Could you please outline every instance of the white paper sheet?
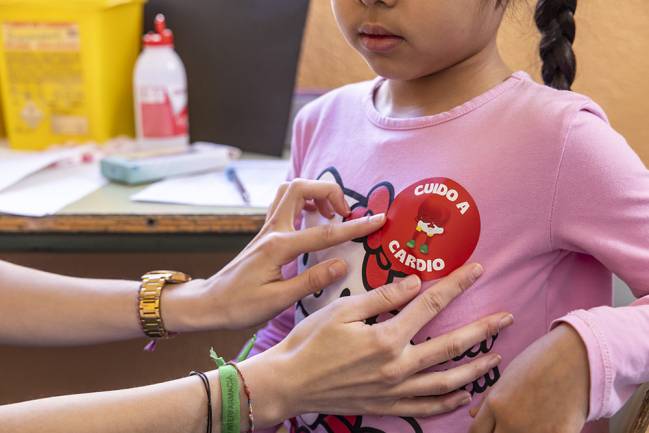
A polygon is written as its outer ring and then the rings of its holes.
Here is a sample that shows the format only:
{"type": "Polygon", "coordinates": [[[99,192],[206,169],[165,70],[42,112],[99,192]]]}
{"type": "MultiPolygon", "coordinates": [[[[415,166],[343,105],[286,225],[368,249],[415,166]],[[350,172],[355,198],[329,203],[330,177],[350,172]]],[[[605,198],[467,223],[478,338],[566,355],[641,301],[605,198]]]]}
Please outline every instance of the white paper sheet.
{"type": "Polygon", "coordinates": [[[0,212],[12,214],[37,217],[54,214],[61,209],[105,185],[107,181],[101,176],[98,163],[91,163],[49,168],[30,176],[0,192],[0,212]]]}
{"type": "Polygon", "coordinates": [[[65,160],[78,157],[89,149],[86,146],[74,148],[39,152],[29,152],[15,151],[0,147],[0,191],[14,184],[24,178],[45,168],[54,163],[65,160]]]}
{"type": "MultiPolygon", "coordinates": [[[[233,183],[227,179],[224,171],[218,171],[204,174],[171,178],[153,184],[130,198],[134,201],[211,206],[246,206],[239,192],[233,183]]],[[[239,178],[249,194],[251,207],[267,208],[272,202],[278,187],[285,181],[288,172],[289,162],[284,160],[240,160],[232,164],[236,171],[239,178]]]]}

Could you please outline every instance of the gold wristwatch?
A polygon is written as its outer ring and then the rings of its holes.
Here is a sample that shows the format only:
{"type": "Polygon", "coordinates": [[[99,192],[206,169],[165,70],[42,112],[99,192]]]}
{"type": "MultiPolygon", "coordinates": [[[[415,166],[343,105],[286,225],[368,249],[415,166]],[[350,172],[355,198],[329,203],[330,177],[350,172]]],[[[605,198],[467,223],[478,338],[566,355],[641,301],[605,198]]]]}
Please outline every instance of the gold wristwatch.
{"type": "Polygon", "coordinates": [[[146,336],[155,339],[168,337],[171,334],[165,329],[161,314],[161,294],[162,290],[166,284],[174,284],[187,282],[191,280],[191,276],[181,272],[165,270],[156,270],[144,274],[141,278],[142,282],[140,287],[139,296],[139,317],[142,328],[146,336]]]}

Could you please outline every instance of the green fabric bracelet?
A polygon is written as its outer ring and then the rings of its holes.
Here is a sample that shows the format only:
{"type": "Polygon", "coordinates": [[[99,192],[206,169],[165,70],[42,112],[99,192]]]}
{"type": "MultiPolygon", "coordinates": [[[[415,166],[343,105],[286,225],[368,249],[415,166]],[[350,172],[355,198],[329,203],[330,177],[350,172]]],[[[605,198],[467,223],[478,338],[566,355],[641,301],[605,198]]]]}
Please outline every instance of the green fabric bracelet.
{"type": "MultiPolygon", "coordinates": [[[[222,357],[218,356],[212,347],[210,350],[210,358],[214,361],[219,372],[219,378],[221,390],[221,433],[240,433],[240,391],[239,374],[234,366],[228,365],[222,357]]],[[[237,358],[239,362],[245,360],[248,356],[253,347],[256,340],[256,335],[254,335],[247,343],[237,358]]]]}
{"type": "Polygon", "coordinates": [[[257,339],[257,335],[253,333],[253,335],[247,342],[244,346],[239,354],[236,359],[237,362],[241,362],[247,359],[255,344],[257,339]]]}
{"type": "Polygon", "coordinates": [[[221,433],[240,433],[240,387],[238,374],[235,368],[231,365],[227,365],[223,358],[218,356],[212,347],[210,350],[210,356],[216,364],[219,374],[219,378],[221,390],[221,433]]]}
{"type": "Polygon", "coordinates": [[[222,405],[221,403],[222,412],[221,433],[240,433],[240,387],[238,374],[235,368],[230,365],[224,365],[218,369],[222,396],[222,405]]]}

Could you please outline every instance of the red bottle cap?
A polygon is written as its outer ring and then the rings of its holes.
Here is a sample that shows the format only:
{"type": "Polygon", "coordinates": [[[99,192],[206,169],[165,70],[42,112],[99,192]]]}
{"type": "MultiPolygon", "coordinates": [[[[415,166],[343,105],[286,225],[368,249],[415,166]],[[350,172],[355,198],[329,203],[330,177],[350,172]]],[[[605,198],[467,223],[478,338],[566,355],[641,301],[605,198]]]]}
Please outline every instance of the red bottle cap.
{"type": "Polygon", "coordinates": [[[172,31],[166,27],[166,20],[163,14],[157,14],[154,21],[155,32],[149,32],[143,36],[143,42],[144,46],[163,46],[174,47],[174,36],[172,31]]]}

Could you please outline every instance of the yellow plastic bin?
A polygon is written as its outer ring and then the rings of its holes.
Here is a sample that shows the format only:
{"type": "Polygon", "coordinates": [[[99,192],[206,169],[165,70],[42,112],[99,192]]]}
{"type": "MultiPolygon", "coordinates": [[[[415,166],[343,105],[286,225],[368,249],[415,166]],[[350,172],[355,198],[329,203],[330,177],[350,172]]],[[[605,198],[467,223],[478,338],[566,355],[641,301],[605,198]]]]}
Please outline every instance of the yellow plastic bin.
{"type": "Polygon", "coordinates": [[[0,0],[0,84],[5,123],[10,146],[20,149],[43,149],[51,145],[92,141],[103,142],[118,135],[134,135],[132,80],[133,67],[140,50],[144,0],[0,0]]]}
{"type": "MultiPolygon", "coordinates": [[[[2,104],[0,102],[0,142],[6,138],[6,135],[4,123],[4,117],[2,108],[2,104]]],[[[0,94],[0,101],[1,99],[1,92],[0,94]]]]}

